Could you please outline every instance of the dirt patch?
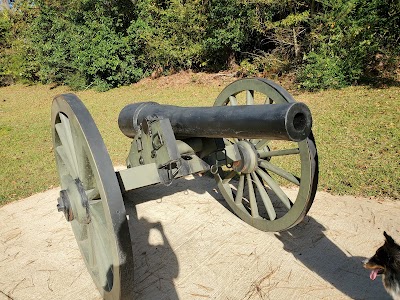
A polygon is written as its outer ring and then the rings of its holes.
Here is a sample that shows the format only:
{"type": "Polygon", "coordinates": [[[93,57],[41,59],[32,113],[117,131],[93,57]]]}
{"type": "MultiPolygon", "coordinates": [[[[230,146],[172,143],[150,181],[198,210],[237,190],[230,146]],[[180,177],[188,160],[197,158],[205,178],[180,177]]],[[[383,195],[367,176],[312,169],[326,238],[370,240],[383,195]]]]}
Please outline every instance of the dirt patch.
{"type": "Polygon", "coordinates": [[[169,87],[177,87],[190,84],[209,85],[226,87],[230,83],[236,80],[247,77],[258,77],[272,80],[280,85],[295,95],[299,94],[299,92],[296,88],[295,83],[295,73],[290,73],[280,76],[274,75],[272,77],[262,73],[252,76],[245,76],[236,70],[228,70],[217,73],[194,72],[190,70],[188,71],[183,71],[166,76],[159,74],[145,78],[133,85],[145,86],[152,85],[160,88],[169,87]]]}
{"type": "Polygon", "coordinates": [[[210,84],[220,86],[224,86],[238,79],[235,72],[229,72],[229,71],[218,73],[214,73],[194,72],[190,71],[182,71],[171,75],[165,76],[161,75],[146,77],[148,78],[143,79],[134,85],[145,85],[154,84],[158,87],[176,87],[185,85],[190,84],[196,84],[205,85],[210,84]]]}

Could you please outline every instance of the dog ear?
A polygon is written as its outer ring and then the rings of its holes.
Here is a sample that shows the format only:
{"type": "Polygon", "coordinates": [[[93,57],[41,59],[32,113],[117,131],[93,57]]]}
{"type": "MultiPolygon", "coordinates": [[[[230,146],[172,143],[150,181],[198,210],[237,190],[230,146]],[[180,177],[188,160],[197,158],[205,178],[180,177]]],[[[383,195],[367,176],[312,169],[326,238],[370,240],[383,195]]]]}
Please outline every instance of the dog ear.
{"type": "Polygon", "coordinates": [[[384,235],[386,239],[387,243],[391,244],[395,244],[395,243],[392,237],[387,234],[385,230],[384,232],[384,235]]]}

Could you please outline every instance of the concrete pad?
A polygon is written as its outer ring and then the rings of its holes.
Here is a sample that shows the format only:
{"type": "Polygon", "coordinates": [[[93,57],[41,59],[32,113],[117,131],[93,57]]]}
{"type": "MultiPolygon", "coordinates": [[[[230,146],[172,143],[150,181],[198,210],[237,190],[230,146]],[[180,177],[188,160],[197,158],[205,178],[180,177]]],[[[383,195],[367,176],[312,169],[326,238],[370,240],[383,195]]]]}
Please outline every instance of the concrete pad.
{"type": "MultiPolygon", "coordinates": [[[[400,241],[400,203],[388,200],[333,196],[319,191],[309,214],[303,223],[288,231],[280,233],[269,233],[261,232],[244,223],[225,208],[223,198],[215,189],[215,181],[208,177],[189,177],[177,180],[169,188],[161,185],[134,190],[127,195],[126,206],[130,218],[131,236],[134,254],[134,274],[135,299],[390,299],[380,280],[371,281],[367,270],[362,268],[362,260],[372,255],[384,240],[383,233],[385,229],[395,240],[400,241]]],[[[0,208],[0,299],[101,299],[88,273],[81,257],[71,229],[63,215],[56,210],[57,188],[7,205],[0,208]]]]}

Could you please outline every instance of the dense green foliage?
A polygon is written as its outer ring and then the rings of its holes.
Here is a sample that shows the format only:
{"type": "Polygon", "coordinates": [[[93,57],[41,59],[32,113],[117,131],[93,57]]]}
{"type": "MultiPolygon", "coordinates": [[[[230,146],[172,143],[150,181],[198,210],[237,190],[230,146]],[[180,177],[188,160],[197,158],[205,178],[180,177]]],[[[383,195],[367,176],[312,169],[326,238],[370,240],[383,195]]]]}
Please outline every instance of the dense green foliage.
{"type": "Polygon", "coordinates": [[[76,89],[95,88],[103,90],[131,83],[151,74],[156,76],[186,69],[213,71],[230,68],[244,75],[295,73],[299,87],[311,90],[341,87],[383,78],[395,79],[399,60],[400,2],[391,0],[340,0],[336,1],[318,0],[255,0],[251,1],[235,0],[136,0],[96,1],[92,0],[40,1],[19,0],[11,10],[0,10],[0,84],[6,84],[11,81],[24,81],[66,84],[76,89]]]}
{"type": "Polygon", "coordinates": [[[310,41],[310,52],[306,53],[301,73],[299,77],[303,86],[310,89],[333,87],[340,87],[364,81],[386,77],[391,77],[395,70],[397,61],[400,51],[399,43],[400,21],[400,2],[388,0],[373,0],[369,1],[355,0],[337,0],[325,6],[329,8],[327,13],[317,15],[312,21],[312,41],[310,41]]]}

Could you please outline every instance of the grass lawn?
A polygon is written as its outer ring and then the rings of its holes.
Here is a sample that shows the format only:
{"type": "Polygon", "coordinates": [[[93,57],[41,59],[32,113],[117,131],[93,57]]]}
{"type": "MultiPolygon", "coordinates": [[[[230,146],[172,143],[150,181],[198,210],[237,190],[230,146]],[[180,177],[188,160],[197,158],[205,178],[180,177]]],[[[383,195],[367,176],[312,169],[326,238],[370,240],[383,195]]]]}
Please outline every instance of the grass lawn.
{"type": "MultiPolygon", "coordinates": [[[[400,88],[373,89],[366,87],[351,87],[340,90],[295,94],[295,98],[308,104],[313,114],[314,123],[313,130],[316,139],[320,164],[319,190],[323,190],[338,194],[400,198],[400,169],[399,165],[400,131],[400,88]]],[[[0,89],[0,205],[57,186],[58,182],[52,146],[50,117],[51,103],[54,96],[69,91],[67,87],[33,86],[14,85],[0,89]]],[[[156,101],[162,103],[185,106],[213,105],[214,100],[227,83],[222,80],[203,80],[194,73],[184,80],[177,78],[150,80],[145,82],[100,93],[91,90],[76,92],[91,113],[102,135],[114,165],[123,165],[129,149],[130,140],[119,131],[117,120],[120,110],[127,104],[140,101],[156,101]]]]}

